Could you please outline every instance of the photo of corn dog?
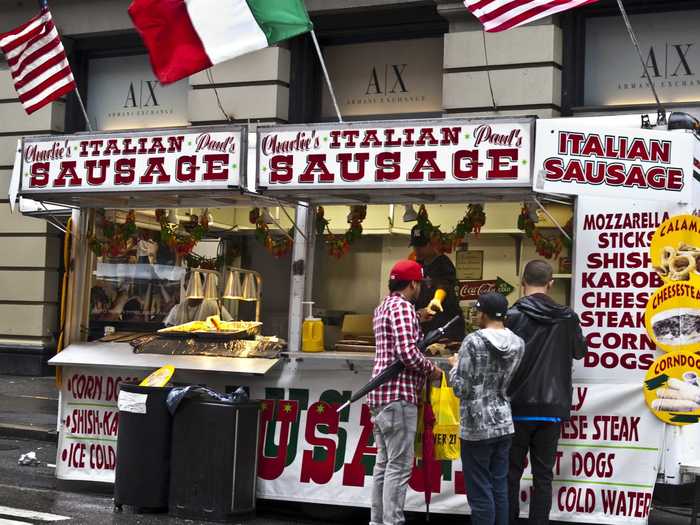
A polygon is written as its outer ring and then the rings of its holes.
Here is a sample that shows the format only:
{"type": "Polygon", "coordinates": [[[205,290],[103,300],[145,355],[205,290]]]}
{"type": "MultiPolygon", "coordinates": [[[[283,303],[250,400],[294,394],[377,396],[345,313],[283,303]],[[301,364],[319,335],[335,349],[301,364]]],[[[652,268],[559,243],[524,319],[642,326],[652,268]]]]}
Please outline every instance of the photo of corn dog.
{"type": "Polygon", "coordinates": [[[656,390],[657,399],[652,402],[651,406],[653,410],[669,412],[694,412],[700,409],[700,387],[690,383],[674,378],[670,378],[667,383],[667,387],[661,387],[656,390]]]}
{"type": "Polygon", "coordinates": [[[657,399],[652,402],[652,410],[671,412],[693,412],[700,409],[700,405],[694,402],[681,399],[657,399]]]}

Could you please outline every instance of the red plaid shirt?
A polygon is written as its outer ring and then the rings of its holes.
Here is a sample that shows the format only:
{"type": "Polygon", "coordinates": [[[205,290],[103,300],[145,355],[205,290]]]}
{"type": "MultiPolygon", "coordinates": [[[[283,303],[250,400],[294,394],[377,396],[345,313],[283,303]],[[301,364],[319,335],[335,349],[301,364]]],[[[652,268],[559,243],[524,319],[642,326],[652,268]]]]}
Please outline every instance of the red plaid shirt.
{"type": "Polygon", "coordinates": [[[375,310],[373,326],[376,340],[376,354],[372,377],[376,377],[399,358],[406,366],[400,375],[369,393],[367,399],[369,406],[376,409],[394,401],[403,400],[417,405],[427,375],[432,372],[434,366],[419,350],[416,345],[422,335],[419,319],[414,306],[400,294],[396,293],[387,297],[375,310]]]}

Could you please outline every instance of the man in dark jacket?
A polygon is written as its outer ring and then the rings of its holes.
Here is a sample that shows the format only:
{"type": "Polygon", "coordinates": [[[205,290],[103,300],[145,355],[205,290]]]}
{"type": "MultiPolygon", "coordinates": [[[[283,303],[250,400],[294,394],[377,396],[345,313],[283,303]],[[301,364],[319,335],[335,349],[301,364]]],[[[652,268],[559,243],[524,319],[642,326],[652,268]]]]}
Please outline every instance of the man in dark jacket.
{"type": "Polygon", "coordinates": [[[508,390],[511,402],[515,431],[511,449],[509,478],[510,524],[516,523],[519,515],[520,484],[528,451],[533,475],[533,494],[530,502],[529,525],[548,524],[552,500],[553,470],[562,421],[569,419],[572,400],[572,359],[583,359],[587,350],[578,317],[570,308],[557,304],[548,295],[553,283],[551,265],[542,259],[528,262],[524,270],[522,282],[524,295],[508,313],[507,326],[525,341],[525,353],[508,390]]]}

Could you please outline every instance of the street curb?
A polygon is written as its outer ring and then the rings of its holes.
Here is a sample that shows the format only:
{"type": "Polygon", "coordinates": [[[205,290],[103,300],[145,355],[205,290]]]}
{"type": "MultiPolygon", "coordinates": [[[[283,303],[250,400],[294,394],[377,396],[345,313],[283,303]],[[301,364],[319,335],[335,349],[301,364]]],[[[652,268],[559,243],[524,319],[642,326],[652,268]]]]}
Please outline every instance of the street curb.
{"type": "Polygon", "coordinates": [[[57,443],[58,435],[55,429],[44,427],[38,427],[12,424],[0,423],[0,437],[7,438],[14,438],[25,439],[57,443]]]}

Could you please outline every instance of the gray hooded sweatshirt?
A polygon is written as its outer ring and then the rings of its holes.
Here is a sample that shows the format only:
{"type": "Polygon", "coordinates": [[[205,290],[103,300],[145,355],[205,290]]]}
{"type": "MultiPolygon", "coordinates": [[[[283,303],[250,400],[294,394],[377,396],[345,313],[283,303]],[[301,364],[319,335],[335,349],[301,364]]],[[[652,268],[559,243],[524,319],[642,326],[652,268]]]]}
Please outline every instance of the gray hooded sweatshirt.
{"type": "Polygon", "coordinates": [[[455,394],[460,400],[461,423],[460,427],[461,439],[468,441],[480,441],[500,438],[514,433],[510,402],[506,392],[512,378],[524,354],[524,341],[508,329],[482,329],[466,337],[459,351],[459,363],[449,372],[449,380],[455,394]]]}

